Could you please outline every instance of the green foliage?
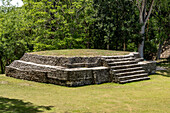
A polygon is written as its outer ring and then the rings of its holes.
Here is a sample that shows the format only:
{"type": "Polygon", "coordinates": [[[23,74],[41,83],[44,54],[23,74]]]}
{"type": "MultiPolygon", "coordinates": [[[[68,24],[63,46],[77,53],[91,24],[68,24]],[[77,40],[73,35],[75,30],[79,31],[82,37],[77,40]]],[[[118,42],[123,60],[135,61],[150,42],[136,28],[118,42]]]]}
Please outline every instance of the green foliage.
{"type": "Polygon", "coordinates": [[[159,44],[163,45],[163,44],[169,37],[169,33],[170,29],[169,22],[170,15],[169,14],[169,6],[170,2],[167,0],[162,0],[160,1],[156,1],[154,11],[153,9],[153,14],[151,18],[149,20],[147,25],[146,34],[146,42],[145,49],[144,54],[145,52],[145,58],[147,59],[151,59],[156,58],[156,55],[159,49],[159,44]]]}
{"type": "MultiPolygon", "coordinates": [[[[25,4],[21,7],[15,7],[10,4],[10,0],[2,0],[4,1],[2,6],[0,6],[0,67],[3,74],[5,66],[10,64],[13,60],[18,59],[26,52],[59,49],[86,48],[103,49],[120,50],[137,51],[138,44],[142,41],[139,34],[141,26],[139,23],[139,13],[135,3],[131,0],[106,0],[108,1],[100,0],[58,0],[60,1],[52,0],[23,0],[25,4]]],[[[155,9],[153,10],[153,14],[149,20],[146,31],[145,54],[146,59],[152,59],[156,54],[158,49],[158,45],[163,43],[168,38],[169,34],[169,0],[164,0],[162,1],[156,1],[155,9]]]]}
{"type": "Polygon", "coordinates": [[[94,36],[96,37],[95,40],[95,48],[99,48],[121,50],[123,49],[123,44],[127,44],[130,40],[134,40],[139,37],[137,37],[139,27],[138,23],[138,19],[135,12],[135,8],[136,8],[133,1],[129,0],[116,0],[118,1],[109,0],[105,1],[101,0],[94,0],[95,16],[95,18],[97,18],[95,22],[95,32],[94,36]],[[109,47],[109,48],[107,47],[108,45],[109,47]]]}
{"type": "Polygon", "coordinates": [[[18,20],[18,18],[22,18],[22,14],[20,13],[21,9],[17,9],[14,7],[7,7],[1,6],[0,9],[0,54],[0,65],[2,73],[4,70],[4,66],[9,65],[12,61],[21,57],[24,53],[26,51],[25,42],[23,39],[23,35],[19,33],[21,32],[20,31],[19,27],[23,28],[22,27],[22,21],[18,20]]]}
{"type": "Polygon", "coordinates": [[[31,37],[33,37],[34,51],[40,50],[53,49],[75,48],[86,48],[86,44],[89,39],[89,30],[91,25],[93,21],[94,20],[89,18],[91,18],[92,11],[93,12],[91,7],[93,2],[91,1],[80,0],[80,1],[69,0],[60,2],[53,0],[49,1],[51,2],[46,2],[46,0],[42,0],[41,2],[26,2],[24,6],[27,11],[31,20],[32,18],[31,25],[33,33],[31,37]]]}

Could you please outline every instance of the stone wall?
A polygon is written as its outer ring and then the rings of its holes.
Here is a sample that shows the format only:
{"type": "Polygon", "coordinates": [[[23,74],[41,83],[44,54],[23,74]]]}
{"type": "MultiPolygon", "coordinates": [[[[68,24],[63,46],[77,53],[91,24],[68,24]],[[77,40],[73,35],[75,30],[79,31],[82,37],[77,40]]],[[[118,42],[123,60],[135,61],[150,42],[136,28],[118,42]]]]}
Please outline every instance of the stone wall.
{"type": "Polygon", "coordinates": [[[102,58],[98,57],[65,57],[49,56],[44,56],[32,54],[29,54],[25,53],[23,57],[19,60],[28,61],[26,62],[31,62],[39,64],[51,65],[54,66],[61,66],[68,67],[70,66],[71,67],[72,65],[74,69],[74,64],[77,65],[85,67],[90,67],[101,66],[101,61],[100,59],[102,58]]]}
{"type": "Polygon", "coordinates": [[[140,64],[148,74],[152,74],[156,73],[156,62],[154,61],[145,61],[137,63],[140,64]]]}
{"type": "Polygon", "coordinates": [[[13,77],[18,79],[22,79],[27,80],[39,82],[45,82],[45,84],[48,80],[47,79],[47,72],[43,71],[38,70],[40,71],[32,70],[33,71],[24,70],[12,67],[8,67],[7,65],[6,70],[6,76],[13,77]]]}
{"type": "Polygon", "coordinates": [[[72,87],[76,86],[80,86],[94,84],[99,84],[111,81],[110,79],[109,68],[104,67],[94,68],[73,69],[59,69],[54,71],[54,70],[49,71],[49,70],[44,71],[40,70],[24,70],[10,66],[11,67],[7,66],[6,69],[6,76],[12,77],[20,79],[28,80],[33,81],[45,83],[50,83],[58,85],[68,86],[72,86],[72,87]]]}

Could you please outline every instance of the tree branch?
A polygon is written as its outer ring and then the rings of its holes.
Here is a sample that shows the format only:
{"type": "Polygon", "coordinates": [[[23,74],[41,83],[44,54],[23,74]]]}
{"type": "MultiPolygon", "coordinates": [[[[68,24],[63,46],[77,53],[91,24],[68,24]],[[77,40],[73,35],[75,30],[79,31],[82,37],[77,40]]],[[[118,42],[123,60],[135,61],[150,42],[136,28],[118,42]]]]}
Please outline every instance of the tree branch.
{"type": "Polygon", "coordinates": [[[146,15],[147,15],[146,8],[147,0],[144,1],[144,2],[143,15],[143,20],[145,23],[146,15]]]}
{"type": "Polygon", "coordinates": [[[151,12],[153,8],[154,0],[152,0],[152,3],[150,7],[149,12],[145,20],[144,21],[144,25],[146,25],[148,19],[149,19],[151,12]]]}
{"type": "Polygon", "coordinates": [[[140,11],[141,11],[140,4],[138,0],[136,0],[137,2],[137,6],[139,10],[140,11]]]}
{"type": "Polygon", "coordinates": [[[142,13],[143,13],[145,5],[146,0],[142,0],[142,5],[141,9],[142,13]]]}

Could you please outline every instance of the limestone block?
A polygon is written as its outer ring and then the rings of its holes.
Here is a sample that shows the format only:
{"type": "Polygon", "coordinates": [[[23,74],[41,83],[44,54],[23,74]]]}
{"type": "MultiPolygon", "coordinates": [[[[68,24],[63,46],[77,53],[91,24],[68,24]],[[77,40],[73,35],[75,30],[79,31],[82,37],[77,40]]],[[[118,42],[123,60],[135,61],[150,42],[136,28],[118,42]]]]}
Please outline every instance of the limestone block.
{"type": "Polygon", "coordinates": [[[63,86],[67,86],[66,82],[68,81],[55,79],[50,78],[46,79],[48,80],[47,83],[59,85],[63,86]]]}
{"type": "Polygon", "coordinates": [[[77,71],[68,71],[68,80],[70,81],[74,81],[83,80],[92,79],[93,78],[92,75],[92,70],[81,70],[77,71]]]}
{"type": "Polygon", "coordinates": [[[107,69],[103,70],[93,70],[93,75],[95,84],[98,84],[108,82],[110,81],[110,77],[109,70],[105,70],[107,69]]]}
{"type": "Polygon", "coordinates": [[[66,86],[74,87],[79,86],[81,86],[93,84],[93,83],[92,79],[88,79],[90,80],[86,80],[72,81],[68,81],[66,82],[66,86]]]}
{"type": "Polygon", "coordinates": [[[68,80],[68,72],[66,72],[63,70],[56,70],[58,71],[53,71],[47,72],[47,77],[49,78],[61,80],[68,80]]]}
{"type": "Polygon", "coordinates": [[[81,67],[85,67],[85,63],[75,63],[73,64],[67,63],[66,62],[65,67],[70,68],[76,68],[81,67]]]}
{"type": "Polygon", "coordinates": [[[150,69],[149,72],[151,74],[157,73],[156,72],[156,62],[155,61],[152,61],[148,62],[148,68],[150,69]]]}
{"type": "Polygon", "coordinates": [[[25,53],[24,56],[19,60],[28,61],[26,62],[31,62],[39,64],[42,64],[56,66],[61,66],[66,63],[69,63],[70,62],[68,58],[66,57],[62,57],[48,56],[44,56],[32,54],[29,54],[25,53]]]}
{"type": "Polygon", "coordinates": [[[128,55],[131,55],[135,58],[141,58],[140,54],[138,53],[140,52],[133,52],[128,55]]]}
{"type": "Polygon", "coordinates": [[[145,61],[137,63],[140,64],[143,68],[148,74],[154,74],[156,71],[156,62],[154,61],[145,61]]]}
{"type": "Polygon", "coordinates": [[[37,71],[33,70],[35,71],[31,70],[33,71],[28,71],[15,68],[10,67],[6,67],[6,76],[13,77],[15,78],[29,80],[39,82],[46,82],[47,80],[47,73],[42,71],[37,71]]]}
{"type": "Polygon", "coordinates": [[[102,61],[103,62],[100,58],[96,58],[98,59],[93,63],[86,63],[85,67],[89,68],[92,67],[98,67],[103,65],[102,61]]]}

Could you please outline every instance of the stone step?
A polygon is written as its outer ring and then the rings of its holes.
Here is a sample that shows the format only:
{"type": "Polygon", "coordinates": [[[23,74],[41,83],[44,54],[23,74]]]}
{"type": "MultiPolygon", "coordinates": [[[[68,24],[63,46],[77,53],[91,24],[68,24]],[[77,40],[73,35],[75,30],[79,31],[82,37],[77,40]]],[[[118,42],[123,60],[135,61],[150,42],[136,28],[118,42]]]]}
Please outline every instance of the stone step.
{"type": "Polygon", "coordinates": [[[33,71],[28,70],[24,70],[10,66],[7,66],[6,69],[6,73],[7,71],[6,76],[7,76],[16,78],[21,79],[33,81],[45,83],[50,83],[54,84],[67,86],[67,83],[65,83],[69,80],[66,78],[68,78],[66,74],[64,76],[64,72],[63,74],[59,74],[63,76],[58,76],[54,75],[57,77],[48,77],[49,74],[52,75],[50,74],[54,72],[41,71],[39,70],[31,70],[33,71]]]}
{"type": "Polygon", "coordinates": [[[110,68],[115,70],[118,69],[123,69],[136,67],[140,67],[142,65],[140,64],[130,64],[126,65],[122,65],[116,66],[111,66],[110,68]]]}
{"type": "Polygon", "coordinates": [[[100,62],[90,63],[71,63],[73,64],[66,63],[64,66],[68,68],[80,68],[85,67],[89,68],[94,67],[99,67],[103,65],[101,65],[102,63],[98,60],[100,62]]]}
{"type": "Polygon", "coordinates": [[[43,69],[42,70],[33,68],[34,69],[27,69],[19,68],[11,66],[6,66],[6,72],[11,72],[6,75],[9,76],[14,76],[15,78],[20,77],[22,79],[26,78],[28,80],[32,79],[30,78],[42,79],[42,78],[46,79],[47,78],[54,79],[63,80],[67,80],[67,76],[65,72],[63,71],[65,70],[60,69],[62,70],[49,70],[51,71],[43,69]],[[31,78],[26,77],[28,76],[31,77],[31,78]]]}
{"type": "Polygon", "coordinates": [[[144,68],[140,67],[135,67],[133,68],[128,68],[115,70],[110,70],[113,71],[114,73],[127,72],[132,71],[141,70],[144,68]]]}
{"type": "Polygon", "coordinates": [[[142,77],[138,78],[132,79],[121,81],[118,82],[121,84],[122,84],[130,82],[138,81],[145,80],[149,80],[151,78],[147,77],[142,77]]]}
{"type": "MultiPolygon", "coordinates": [[[[87,69],[82,68],[68,69],[53,71],[49,71],[31,70],[25,70],[10,66],[7,66],[6,69],[6,76],[10,76],[11,77],[23,79],[35,81],[42,82],[53,83],[61,85],[61,84],[69,86],[73,86],[73,85],[69,85],[70,83],[67,84],[67,81],[71,81],[70,82],[75,84],[80,83],[82,83],[82,85],[92,84],[94,83],[98,84],[107,82],[111,81],[109,75],[109,68],[105,67],[85,68],[87,69]],[[57,83],[58,82],[60,83],[57,83]]],[[[74,85],[75,86],[79,86],[80,84],[78,85],[74,85]]]]}
{"type": "Polygon", "coordinates": [[[88,67],[73,68],[67,68],[60,66],[54,66],[48,65],[38,64],[30,62],[28,62],[20,60],[16,60],[9,66],[7,67],[12,67],[24,70],[36,70],[51,71],[63,70],[66,71],[83,71],[88,70],[86,71],[93,70],[91,71],[96,70],[107,70],[110,68],[102,66],[97,67],[93,67],[87,68],[88,67]]]}
{"type": "Polygon", "coordinates": [[[86,64],[84,63],[76,63],[72,64],[66,64],[64,65],[68,68],[74,68],[85,67],[86,64]]]}
{"type": "Polygon", "coordinates": [[[105,61],[108,63],[114,62],[127,61],[132,61],[136,59],[134,58],[124,58],[122,59],[106,59],[105,61]]]}
{"type": "Polygon", "coordinates": [[[58,66],[54,66],[48,65],[38,64],[30,62],[28,62],[20,60],[16,60],[9,66],[17,68],[24,70],[31,70],[29,71],[33,70],[37,70],[50,71],[55,71],[59,69],[64,69],[64,67],[58,66]]]}
{"type": "Polygon", "coordinates": [[[144,61],[144,59],[142,58],[136,58],[135,61],[138,62],[144,61]]]}
{"type": "Polygon", "coordinates": [[[137,70],[139,71],[135,71],[125,72],[119,73],[115,73],[115,75],[119,77],[122,76],[126,76],[130,75],[137,74],[145,73],[145,70],[137,70]]]}
{"type": "Polygon", "coordinates": [[[79,57],[74,57],[58,56],[46,56],[33,54],[27,53],[25,53],[23,57],[20,60],[28,62],[32,62],[34,63],[46,65],[59,66],[63,66],[67,63],[72,63],[70,64],[77,63],[94,63],[101,59],[102,58],[98,56],[94,57],[96,56],[92,57],[85,56],[79,57]]]}
{"type": "Polygon", "coordinates": [[[34,70],[30,71],[31,70],[25,70],[10,66],[6,66],[6,71],[5,69],[6,73],[6,76],[17,78],[22,79],[34,81],[41,82],[46,82],[46,80],[47,72],[38,70],[34,70]]]}
{"type": "Polygon", "coordinates": [[[127,76],[124,76],[118,77],[118,81],[122,81],[132,79],[144,77],[147,77],[149,75],[147,73],[144,73],[140,74],[135,74],[127,76]]]}
{"type": "Polygon", "coordinates": [[[122,62],[118,62],[108,63],[109,66],[116,66],[121,65],[132,64],[136,64],[138,62],[134,61],[120,61],[122,62]]]}
{"type": "Polygon", "coordinates": [[[135,57],[132,55],[121,55],[117,56],[101,56],[102,58],[107,59],[117,59],[126,58],[135,57]]]}

